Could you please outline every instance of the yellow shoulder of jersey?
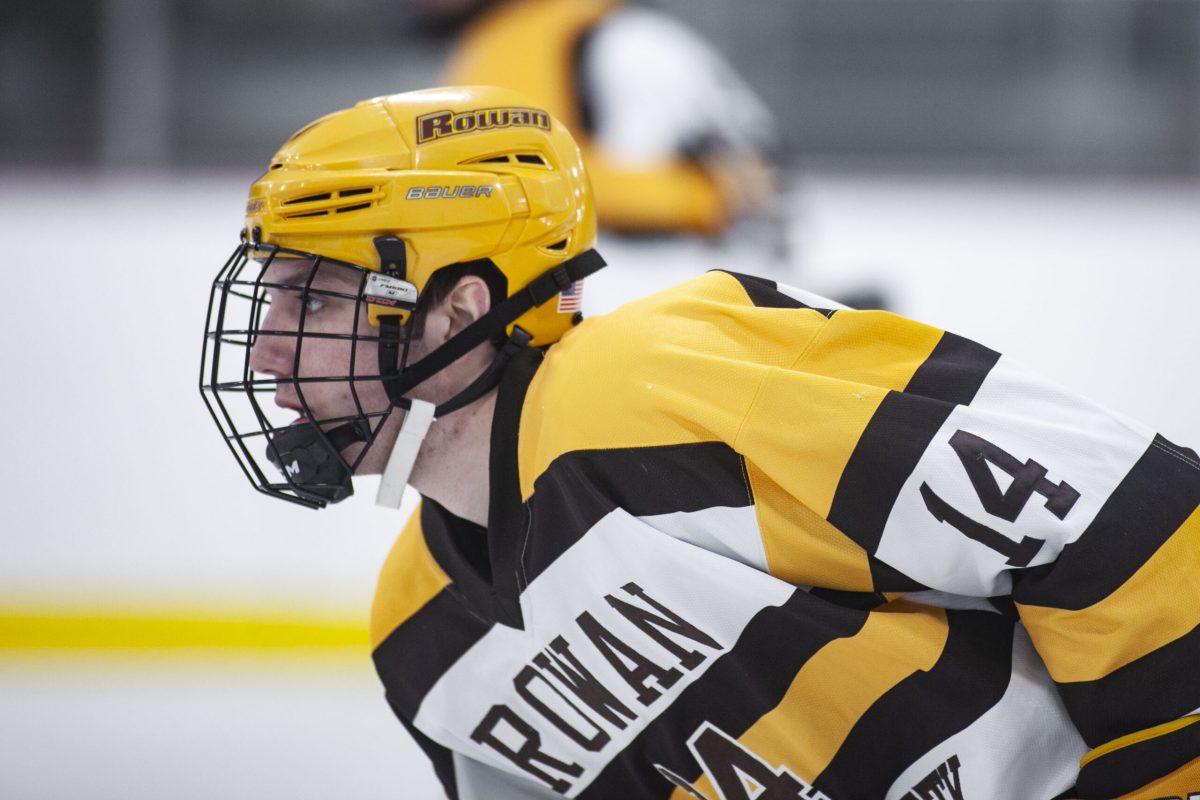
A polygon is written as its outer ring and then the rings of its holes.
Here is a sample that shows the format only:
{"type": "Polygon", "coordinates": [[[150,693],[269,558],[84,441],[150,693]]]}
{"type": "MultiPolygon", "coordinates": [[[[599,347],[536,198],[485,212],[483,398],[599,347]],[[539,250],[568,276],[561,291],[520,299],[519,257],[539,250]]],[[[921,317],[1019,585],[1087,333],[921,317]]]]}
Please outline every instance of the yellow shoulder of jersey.
{"type": "Polygon", "coordinates": [[[522,413],[519,461],[522,498],[532,495],[534,480],[558,457],[569,451],[662,446],[709,441],[733,442],[757,388],[770,369],[791,366],[828,320],[820,312],[754,306],[740,282],[727,272],[712,271],[606,314],[586,320],[551,348],[529,388],[522,413]]]}
{"type": "Polygon", "coordinates": [[[429,551],[421,527],[419,505],[415,510],[389,552],[379,577],[372,607],[370,629],[371,646],[374,650],[397,628],[417,612],[450,582],[429,551]]]}

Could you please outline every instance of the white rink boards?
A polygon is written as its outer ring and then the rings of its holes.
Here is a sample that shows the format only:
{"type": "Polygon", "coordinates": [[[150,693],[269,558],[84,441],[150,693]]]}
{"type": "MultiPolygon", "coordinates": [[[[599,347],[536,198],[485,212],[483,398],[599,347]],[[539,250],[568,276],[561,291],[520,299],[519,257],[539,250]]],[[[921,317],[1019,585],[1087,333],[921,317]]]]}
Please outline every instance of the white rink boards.
{"type": "MultiPolygon", "coordinates": [[[[0,174],[0,236],[6,303],[0,318],[0,363],[6,382],[0,397],[9,455],[0,465],[6,516],[0,535],[0,602],[9,607],[198,609],[220,614],[279,609],[365,620],[376,571],[403,518],[371,506],[372,481],[341,507],[318,513],[286,506],[252,492],[220,442],[195,389],[207,286],[234,244],[250,174],[92,175],[77,181],[64,173],[0,174]]],[[[878,282],[900,311],[984,342],[1109,407],[1143,421],[1185,446],[1200,446],[1200,421],[1193,412],[1200,333],[1193,311],[1200,287],[1200,185],[1194,182],[1051,181],[1010,177],[806,176],[789,204],[800,270],[772,270],[771,276],[832,297],[878,282]]],[[[211,656],[11,653],[0,648],[0,798],[176,798],[439,797],[431,772],[389,712],[366,659],[289,657],[215,659],[211,656]]],[[[710,267],[759,272],[754,247],[725,252],[703,243],[600,242],[613,267],[586,282],[584,308],[595,311],[710,267]]]]}

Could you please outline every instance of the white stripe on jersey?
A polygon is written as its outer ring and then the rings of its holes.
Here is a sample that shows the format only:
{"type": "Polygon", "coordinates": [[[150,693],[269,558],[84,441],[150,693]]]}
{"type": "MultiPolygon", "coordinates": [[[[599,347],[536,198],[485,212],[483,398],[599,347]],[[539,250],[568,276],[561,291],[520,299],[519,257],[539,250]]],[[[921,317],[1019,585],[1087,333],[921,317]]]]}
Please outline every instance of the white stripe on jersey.
{"type": "Polygon", "coordinates": [[[965,798],[986,797],[990,800],[1049,800],[1072,786],[1078,774],[1078,762],[1088,749],[1072,725],[1048,675],[1023,626],[1019,624],[1015,627],[1012,675],[1008,688],[999,702],[965,729],[942,742],[904,771],[888,791],[885,800],[903,800],[916,784],[953,756],[959,759],[959,777],[965,798]]]}
{"type": "MultiPolygon", "coordinates": [[[[531,582],[520,598],[526,631],[495,625],[443,675],[421,701],[414,725],[437,743],[491,766],[537,782],[494,750],[473,742],[471,734],[495,704],[505,704],[535,726],[541,736],[541,750],[561,760],[581,764],[584,774],[570,780],[569,798],[585,788],[599,771],[715,662],[721,653],[730,650],[749,621],[762,609],[783,604],[796,588],[756,569],[668,536],[620,508],[607,515],[531,582]],[[620,590],[633,581],[649,596],[704,631],[721,645],[721,652],[693,647],[708,656],[646,707],[637,702],[633,693],[579,629],[575,618],[587,610],[607,629],[665,668],[678,666],[678,659],[616,613],[603,598],[607,593],[638,606],[640,602],[620,590]],[[622,731],[605,726],[612,739],[598,752],[588,752],[540,716],[514,689],[513,678],[560,634],[570,643],[572,655],[637,715],[622,731]]],[[[675,515],[682,527],[706,531],[729,519],[728,508],[675,515]]],[[[537,696],[580,732],[595,729],[540,684],[537,696]]],[[[671,636],[690,647],[693,643],[671,636]]]]}
{"type": "Polygon", "coordinates": [[[767,559],[755,506],[739,507],[715,507],[696,512],[677,512],[638,518],[662,532],[716,554],[729,558],[763,572],[768,572],[767,559]]]}
{"type": "Polygon", "coordinates": [[[469,758],[458,752],[452,752],[452,758],[459,800],[561,800],[561,796],[529,776],[519,776],[469,758]]]}
{"type": "MultiPolygon", "coordinates": [[[[1039,377],[1004,356],[990,372],[970,406],[955,407],[904,485],[886,524],[875,556],[899,571],[928,587],[958,594],[993,596],[1011,593],[1010,567],[1004,555],[963,535],[950,524],[937,521],[927,506],[920,487],[925,483],[955,510],[1019,543],[1025,535],[1046,541],[1028,567],[1054,561],[1064,546],[1080,536],[1119,483],[1149,446],[1154,434],[1115,417],[1094,404],[1039,377]],[[958,429],[979,436],[1023,462],[1031,459],[1048,469],[1046,479],[1055,483],[1066,481],[1080,496],[1063,521],[1044,508],[1045,497],[1034,493],[1014,523],[985,512],[959,457],[948,443],[958,429]]],[[[988,463],[1001,491],[1006,490],[1012,478],[988,463]]]]}
{"type": "Polygon", "coordinates": [[[800,302],[809,307],[821,309],[836,309],[849,310],[848,306],[806,290],[777,282],[776,287],[779,292],[800,302]]]}

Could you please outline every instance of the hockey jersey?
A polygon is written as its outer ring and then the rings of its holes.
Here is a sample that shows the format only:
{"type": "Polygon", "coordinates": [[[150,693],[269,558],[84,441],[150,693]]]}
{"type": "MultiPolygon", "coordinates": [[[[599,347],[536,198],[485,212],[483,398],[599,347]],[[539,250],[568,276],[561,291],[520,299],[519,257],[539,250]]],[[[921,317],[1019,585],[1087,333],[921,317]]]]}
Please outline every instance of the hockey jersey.
{"type": "Polygon", "coordinates": [[[855,311],[765,279],[715,271],[579,325],[543,354],[533,350],[512,364],[499,391],[491,445],[489,522],[486,531],[425,498],[386,560],[372,613],[373,656],[391,707],[430,757],[449,797],[461,800],[548,798],[759,800],[1049,800],[1053,798],[1184,798],[1200,789],[1200,464],[1195,453],[1038,377],[1003,355],[961,337],[881,311],[855,311]]]}

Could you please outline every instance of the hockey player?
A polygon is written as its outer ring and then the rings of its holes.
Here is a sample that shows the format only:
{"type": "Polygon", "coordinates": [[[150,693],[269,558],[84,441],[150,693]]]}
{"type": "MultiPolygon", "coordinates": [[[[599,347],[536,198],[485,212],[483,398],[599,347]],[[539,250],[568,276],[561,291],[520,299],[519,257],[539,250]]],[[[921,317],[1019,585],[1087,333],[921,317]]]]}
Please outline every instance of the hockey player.
{"type": "Polygon", "coordinates": [[[372,617],[373,656],[393,711],[427,753],[450,798],[707,798],[711,800],[1023,800],[1186,797],[1200,789],[1200,518],[1200,463],[1194,453],[1048,382],[976,342],[883,312],[858,312],[768,280],[713,270],[608,315],[580,322],[575,312],[583,279],[599,268],[592,200],[578,149],[555,117],[513,92],[471,86],[382,97],[318,120],[289,139],[251,189],[241,243],[214,282],[201,380],[206,400],[245,472],[262,492],[316,507],[348,497],[354,474],[382,473],[379,502],[395,506],[406,481],[424,498],[383,566],[372,617]]]}
{"type": "Polygon", "coordinates": [[[447,85],[489,84],[518,90],[549,111],[573,132],[589,166],[599,223],[607,231],[658,234],[688,233],[721,234],[738,218],[768,215],[778,207],[769,161],[777,139],[774,120],[764,104],[713,47],[682,24],[662,12],[614,0],[407,0],[424,18],[436,22],[463,20],[463,28],[442,78],[447,85]]]}

